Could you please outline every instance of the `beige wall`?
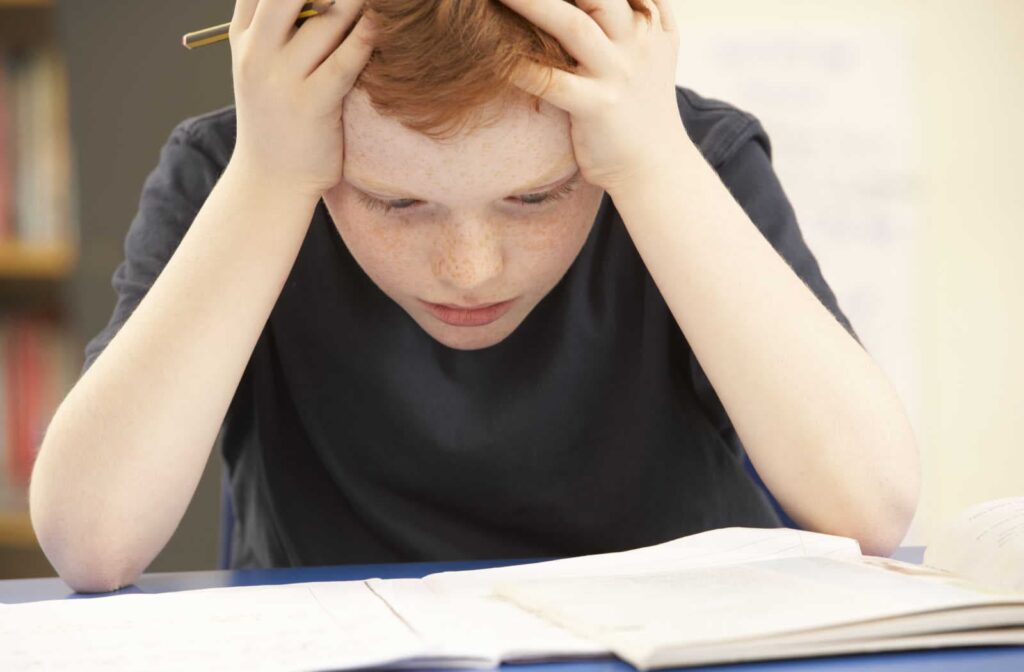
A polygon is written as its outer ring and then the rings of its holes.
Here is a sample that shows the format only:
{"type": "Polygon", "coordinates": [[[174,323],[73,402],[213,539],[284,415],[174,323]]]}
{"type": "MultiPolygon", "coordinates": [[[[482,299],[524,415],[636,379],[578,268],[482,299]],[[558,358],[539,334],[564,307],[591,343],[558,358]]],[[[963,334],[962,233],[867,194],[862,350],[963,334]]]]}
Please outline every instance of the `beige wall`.
{"type": "Polygon", "coordinates": [[[917,518],[907,542],[925,544],[941,522],[977,501],[1024,493],[1024,421],[1024,354],[1019,346],[1024,340],[1024,206],[1024,135],[1019,124],[1024,114],[1024,3],[1017,0],[859,0],[855,2],[808,0],[672,0],[684,41],[688,29],[705,31],[738,21],[768,26],[820,22],[864,27],[896,25],[907,32],[911,44],[914,104],[920,141],[922,185],[913,239],[917,259],[914,265],[912,339],[918,359],[919,416],[915,423],[924,463],[925,483],[917,518]]]}

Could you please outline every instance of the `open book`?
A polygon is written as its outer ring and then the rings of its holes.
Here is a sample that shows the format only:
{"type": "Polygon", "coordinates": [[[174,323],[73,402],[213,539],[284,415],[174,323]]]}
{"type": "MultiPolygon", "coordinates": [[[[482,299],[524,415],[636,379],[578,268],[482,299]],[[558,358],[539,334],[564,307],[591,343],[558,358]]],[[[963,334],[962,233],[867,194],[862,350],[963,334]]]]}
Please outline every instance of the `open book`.
{"type": "Polygon", "coordinates": [[[495,594],[608,649],[640,669],[878,651],[980,645],[1024,645],[1024,498],[1008,498],[978,505],[961,514],[927,550],[923,566],[873,556],[811,555],[757,561],[743,564],[593,578],[572,578],[508,582],[494,586],[495,594]]]}
{"type": "MultiPolygon", "coordinates": [[[[788,529],[724,528],[636,550],[491,569],[440,573],[417,579],[351,581],[208,589],[160,594],[131,594],[0,606],[0,669],[92,670],[213,668],[228,670],[332,670],[374,667],[487,668],[510,662],[619,656],[642,668],[895,649],[982,644],[1024,644],[1024,592],[986,588],[938,569],[863,555],[853,539],[788,529]]],[[[1012,568],[995,578],[1002,587],[1021,578],[1024,499],[1015,508],[999,506],[999,527],[1018,531],[997,536],[1000,550],[1017,556],[991,566],[1012,568]]],[[[968,552],[956,555],[957,568],[974,573],[981,567],[968,552]]],[[[991,541],[981,528],[969,527],[963,537],[991,541]]]]}

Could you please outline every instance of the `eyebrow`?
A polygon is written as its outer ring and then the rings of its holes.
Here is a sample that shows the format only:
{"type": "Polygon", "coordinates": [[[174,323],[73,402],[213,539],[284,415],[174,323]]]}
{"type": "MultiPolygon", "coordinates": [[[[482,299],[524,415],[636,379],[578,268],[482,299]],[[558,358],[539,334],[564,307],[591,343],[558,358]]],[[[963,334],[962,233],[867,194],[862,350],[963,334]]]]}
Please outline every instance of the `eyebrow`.
{"type": "MultiPolygon", "coordinates": [[[[540,180],[540,184],[534,184],[516,189],[510,192],[515,195],[521,195],[534,193],[557,187],[574,179],[580,174],[580,169],[573,159],[565,163],[574,168],[573,172],[567,175],[563,174],[570,168],[564,164],[556,170],[551,171],[540,180]],[[564,175],[557,179],[556,175],[564,175]]],[[[360,184],[352,184],[361,190],[368,191],[359,185],[364,185],[373,190],[377,190],[383,193],[396,194],[391,198],[418,200],[424,201],[430,199],[424,199],[414,195],[408,194],[402,189],[360,176],[350,176],[345,177],[351,184],[354,180],[360,184]]]]}

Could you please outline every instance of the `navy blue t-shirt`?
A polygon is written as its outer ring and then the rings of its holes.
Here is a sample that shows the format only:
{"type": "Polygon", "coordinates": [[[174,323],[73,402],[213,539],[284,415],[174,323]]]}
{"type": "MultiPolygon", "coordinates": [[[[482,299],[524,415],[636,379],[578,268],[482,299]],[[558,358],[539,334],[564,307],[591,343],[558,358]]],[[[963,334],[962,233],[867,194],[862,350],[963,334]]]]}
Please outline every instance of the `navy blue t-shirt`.
{"type": "MultiPolygon", "coordinates": [[[[459,351],[436,342],[374,284],[350,255],[322,201],[318,204],[298,257],[255,347],[227,413],[217,442],[232,482],[235,513],[232,567],[259,567],[482,558],[549,557],[622,550],[725,526],[775,527],[781,523],[764,492],[746,473],[742,446],[728,416],[638,254],[610,197],[606,193],[585,244],[565,275],[509,338],[483,350],[459,351]]],[[[125,257],[112,276],[118,300],[109,324],[86,345],[84,373],[132,313],[174,251],[231,157],[235,134],[235,108],[228,107],[184,120],[173,130],[143,188],[139,209],[125,239],[125,257]]],[[[800,232],[794,213],[772,168],[770,140],[758,119],[731,105],[677,87],[678,106],[686,131],[763,235],[836,318],[856,338],[800,232]]]]}

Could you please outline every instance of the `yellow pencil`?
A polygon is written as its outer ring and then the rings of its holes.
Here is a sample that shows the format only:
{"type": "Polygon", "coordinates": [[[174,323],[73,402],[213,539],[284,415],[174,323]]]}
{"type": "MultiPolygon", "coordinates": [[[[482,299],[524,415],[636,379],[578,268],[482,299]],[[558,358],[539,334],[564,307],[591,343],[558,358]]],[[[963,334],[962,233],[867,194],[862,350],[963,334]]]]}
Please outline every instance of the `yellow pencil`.
{"type": "MultiPolygon", "coordinates": [[[[182,45],[189,49],[211,44],[228,39],[229,35],[230,22],[188,33],[182,37],[182,45]]],[[[296,25],[299,26],[307,18],[321,13],[334,4],[336,0],[316,0],[305,3],[297,17],[296,25]]]]}

